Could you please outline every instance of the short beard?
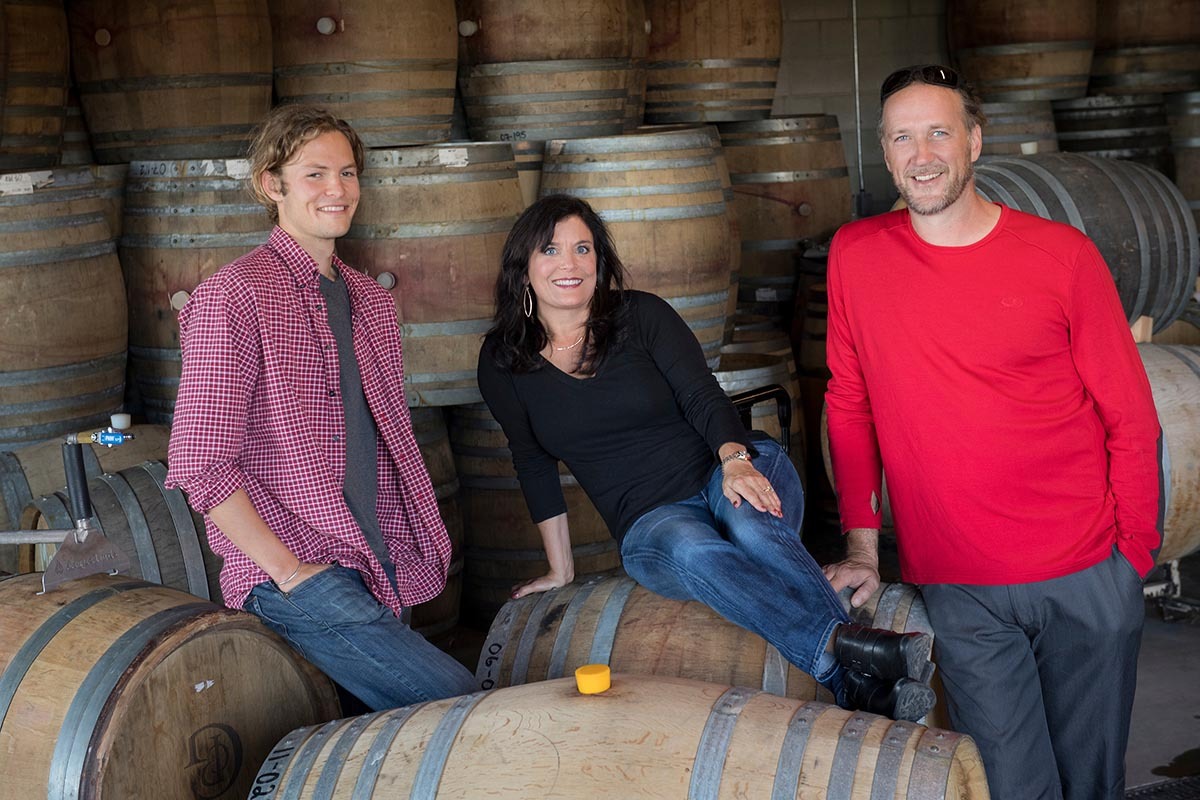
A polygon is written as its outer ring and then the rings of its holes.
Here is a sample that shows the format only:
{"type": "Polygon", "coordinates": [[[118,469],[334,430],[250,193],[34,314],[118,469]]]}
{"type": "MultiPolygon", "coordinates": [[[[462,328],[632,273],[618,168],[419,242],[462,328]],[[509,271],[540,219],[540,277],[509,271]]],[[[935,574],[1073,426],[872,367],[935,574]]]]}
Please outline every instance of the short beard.
{"type": "Polygon", "coordinates": [[[970,183],[974,176],[974,163],[968,163],[966,168],[955,182],[947,187],[946,191],[939,197],[918,201],[914,200],[903,183],[897,184],[897,190],[908,207],[913,213],[924,216],[937,214],[943,211],[959,199],[970,183]]]}

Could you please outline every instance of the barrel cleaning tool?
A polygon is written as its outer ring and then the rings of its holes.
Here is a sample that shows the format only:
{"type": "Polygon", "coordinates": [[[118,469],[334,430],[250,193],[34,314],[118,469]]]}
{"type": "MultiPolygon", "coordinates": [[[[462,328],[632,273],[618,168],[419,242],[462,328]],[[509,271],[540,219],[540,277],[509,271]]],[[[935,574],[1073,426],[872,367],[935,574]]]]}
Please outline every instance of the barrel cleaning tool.
{"type": "Polygon", "coordinates": [[[110,427],[66,435],[62,448],[68,495],[75,528],[67,532],[58,550],[47,565],[43,574],[43,594],[68,581],[100,573],[116,574],[130,569],[130,559],[122,550],[107,539],[99,526],[92,518],[93,513],[82,452],[83,442],[89,442],[109,447],[118,446],[136,437],[126,432],[131,423],[129,414],[113,414],[110,427]]]}

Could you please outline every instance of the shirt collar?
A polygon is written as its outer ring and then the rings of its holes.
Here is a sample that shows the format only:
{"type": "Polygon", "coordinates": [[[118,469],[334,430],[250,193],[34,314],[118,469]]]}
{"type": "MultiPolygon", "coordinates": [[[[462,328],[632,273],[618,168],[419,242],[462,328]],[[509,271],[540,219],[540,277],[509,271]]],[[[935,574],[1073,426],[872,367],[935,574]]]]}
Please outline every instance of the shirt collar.
{"type": "MultiPolygon", "coordinates": [[[[267,244],[282,260],[297,288],[302,288],[316,282],[319,274],[317,263],[290,235],[279,226],[275,226],[271,233],[267,244]]],[[[347,267],[334,253],[333,258],[333,265],[338,275],[344,275],[347,271],[347,267]]]]}

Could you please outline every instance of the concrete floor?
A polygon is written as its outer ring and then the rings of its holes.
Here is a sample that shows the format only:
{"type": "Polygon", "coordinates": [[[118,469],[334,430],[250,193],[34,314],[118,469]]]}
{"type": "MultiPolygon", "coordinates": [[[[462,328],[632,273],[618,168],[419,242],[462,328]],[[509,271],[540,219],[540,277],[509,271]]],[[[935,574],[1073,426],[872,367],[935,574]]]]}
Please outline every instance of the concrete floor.
{"type": "MultiPolygon", "coordinates": [[[[1149,602],[1139,664],[1138,686],[1126,759],[1128,788],[1133,788],[1176,778],[1200,775],[1200,605],[1195,612],[1173,621],[1166,621],[1155,603],[1149,602]]],[[[1200,601],[1200,553],[1182,560],[1182,595],[1200,601]]]]}

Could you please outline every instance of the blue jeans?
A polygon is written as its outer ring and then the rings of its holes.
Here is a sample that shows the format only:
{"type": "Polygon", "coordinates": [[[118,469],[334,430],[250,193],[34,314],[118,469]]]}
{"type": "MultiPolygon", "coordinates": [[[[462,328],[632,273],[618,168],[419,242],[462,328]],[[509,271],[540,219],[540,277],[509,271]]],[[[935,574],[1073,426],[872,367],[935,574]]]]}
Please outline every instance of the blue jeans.
{"type": "Polygon", "coordinates": [[[716,470],[699,493],[685,500],[656,508],[638,518],[627,531],[620,549],[625,571],[644,587],[673,600],[699,600],[730,621],[764,638],[795,666],[812,675],[844,704],[843,670],[825,650],[835,626],[849,621],[840,601],[822,571],[800,541],[799,531],[805,505],[799,476],[780,446],[772,440],[754,441],[758,454],[752,464],[768,479],[780,499],[784,515],[782,519],[757,510],[747,501],[736,508],[722,495],[722,470],[716,470]]]}
{"type": "Polygon", "coordinates": [[[476,688],[472,674],[454,659],[427,642],[370,594],[357,571],[335,564],[300,584],[294,591],[283,593],[272,581],[257,585],[244,605],[305,658],[373,710],[391,709],[420,702],[472,693],[476,688]]]}

